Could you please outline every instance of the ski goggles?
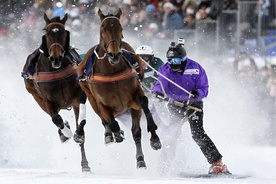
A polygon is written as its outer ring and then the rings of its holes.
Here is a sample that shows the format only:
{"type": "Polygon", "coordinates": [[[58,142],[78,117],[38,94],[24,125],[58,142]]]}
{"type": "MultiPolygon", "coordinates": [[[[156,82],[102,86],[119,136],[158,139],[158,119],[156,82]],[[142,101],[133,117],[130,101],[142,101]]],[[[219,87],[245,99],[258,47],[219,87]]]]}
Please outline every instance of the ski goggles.
{"type": "Polygon", "coordinates": [[[174,65],[178,64],[182,64],[180,63],[186,60],[186,57],[182,57],[184,58],[168,58],[167,61],[169,64],[176,64],[174,65]]]}

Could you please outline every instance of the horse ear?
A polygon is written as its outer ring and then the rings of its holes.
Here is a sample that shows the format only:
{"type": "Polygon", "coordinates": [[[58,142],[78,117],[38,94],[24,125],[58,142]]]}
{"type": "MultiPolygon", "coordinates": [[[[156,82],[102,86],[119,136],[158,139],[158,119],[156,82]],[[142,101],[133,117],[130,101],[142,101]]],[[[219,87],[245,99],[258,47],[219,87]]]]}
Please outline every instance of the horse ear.
{"type": "Polygon", "coordinates": [[[65,52],[68,52],[69,51],[70,43],[70,32],[66,30],[66,38],[65,49],[64,47],[65,52]]]}
{"type": "Polygon", "coordinates": [[[61,23],[65,25],[65,21],[66,22],[68,18],[68,14],[66,13],[61,21],[61,23]]]}
{"type": "Polygon", "coordinates": [[[98,10],[98,16],[100,17],[101,21],[104,19],[104,16],[100,8],[98,10]]]}
{"type": "Polygon", "coordinates": [[[46,13],[44,13],[44,19],[47,25],[48,23],[49,25],[50,21],[46,13]]]}
{"type": "Polygon", "coordinates": [[[122,16],[122,11],[120,7],[118,11],[118,12],[115,16],[120,19],[121,14],[122,16]]]}

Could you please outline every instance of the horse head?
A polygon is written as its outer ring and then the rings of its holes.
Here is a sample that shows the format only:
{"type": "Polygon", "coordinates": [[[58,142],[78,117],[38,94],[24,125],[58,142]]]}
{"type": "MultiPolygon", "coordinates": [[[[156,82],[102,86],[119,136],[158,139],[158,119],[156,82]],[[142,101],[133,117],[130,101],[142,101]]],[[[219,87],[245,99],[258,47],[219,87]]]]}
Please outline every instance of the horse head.
{"type": "Polygon", "coordinates": [[[45,56],[48,57],[51,62],[51,66],[56,69],[60,68],[62,64],[63,59],[66,52],[68,52],[70,39],[69,31],[65,31],[65,23],[67,20],[68,16],[66,13],[65,15],[61,20],[60,17],[54,17],[50,20],[46,14],[44,14],[44,19],[46,23],[46,25],[44,29],[45,31],[45,36],[43,40],[42,47],[45,56]]]}
{"type": "Polygon", "coordinates": [[[111,14],[105,15],[102,12],[100,8],[98,11],[98,17],[99,15],[101,21],[100,34],[100,44],[102,48],[103,48],[106,55],[110,64],[114,65],[119,63],[121,54],[122,54],[121,49],[123,35],[122,32],[123,29],[120,22],[120,17],[122,13],[121,9],[119,9],[117,14],[115,15],[111,14]]]}

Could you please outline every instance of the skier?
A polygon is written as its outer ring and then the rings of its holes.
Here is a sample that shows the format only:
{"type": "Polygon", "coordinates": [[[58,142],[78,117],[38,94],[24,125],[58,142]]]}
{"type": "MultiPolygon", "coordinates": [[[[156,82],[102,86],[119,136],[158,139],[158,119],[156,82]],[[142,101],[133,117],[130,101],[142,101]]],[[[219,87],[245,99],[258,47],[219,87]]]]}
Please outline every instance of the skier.
{"type": "Polygon", "coordinates": [[[143,63],[144,73],[144,78],[142,84],[143,88],[145,93],[150,93],[151,91],[151,89],[154,85],[156,81],[157,80],[152,77],[158,77],[157,72],[154,71],[147,65],[148,64],[152,67],[156,70],[158,70],[160,66],[164,64],[164,62],[159,58],[155,56],[154,55],[153,49],[150,46],[146,45],[141,45],[135,51],[137,55],[141,57],[147,64],[144,64],[146,63],[143,63]]]}
{"type": "Polygon", "coordinates": [[[222,161],[222,157],[215,145],[204,130],[203,125],[203,103],[202,99],[208,95],[208,89],[209,87],[207,75],[203,67],[195,61],[187,57],[184,47],[184,42],[180,41],[177,45],[173,41],[171,44],[166,54],[167,62],[159,68],[159,79],[152,89],[152,93],[156,95],[157,98],[168,100],[168,109],[170,113],[170,125],[166,131],[171,141],[162,147],[169,147],[169,155],[162,155],[168,158],[163,160],[170,160],[174,155],[176,147],[172,143],[180,136],[183,123],[181,122],[185,117],[188,121],[191,129],[192,137],[197,144],[208,161],[211,165],[208,174],[219,173],[230,174],[226,166],[222,161]],[[179,85],[180,87],[176,86],[175,84],[179,85]]]}

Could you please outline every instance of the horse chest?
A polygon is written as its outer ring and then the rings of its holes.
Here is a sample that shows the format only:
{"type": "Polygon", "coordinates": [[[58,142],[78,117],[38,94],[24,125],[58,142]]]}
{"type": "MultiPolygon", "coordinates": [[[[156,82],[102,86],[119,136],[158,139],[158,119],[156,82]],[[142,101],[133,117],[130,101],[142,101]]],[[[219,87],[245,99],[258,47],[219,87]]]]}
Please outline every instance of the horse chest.
{"type": "Polygon", "coordinates": [[[68,86],[68,82],[63,80],[61,80],[57,82],[41,83],[39,83],[37,88],[44,98],[45,99],[47,100],[58,104],[64,106],[68,105],[72,103],[72,98],[76,92],[77,86],[73,85],[75,84],[69,85],[68,86]]]}

